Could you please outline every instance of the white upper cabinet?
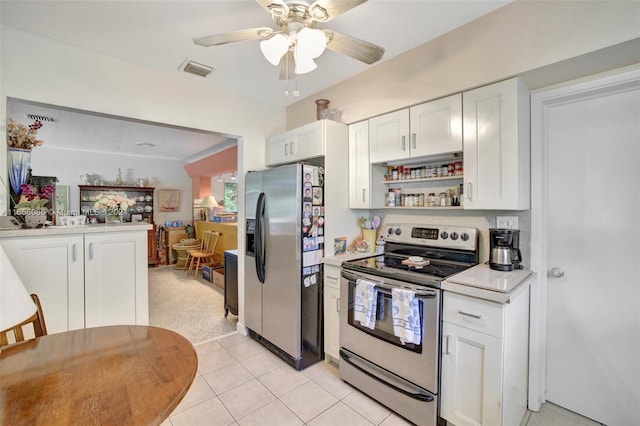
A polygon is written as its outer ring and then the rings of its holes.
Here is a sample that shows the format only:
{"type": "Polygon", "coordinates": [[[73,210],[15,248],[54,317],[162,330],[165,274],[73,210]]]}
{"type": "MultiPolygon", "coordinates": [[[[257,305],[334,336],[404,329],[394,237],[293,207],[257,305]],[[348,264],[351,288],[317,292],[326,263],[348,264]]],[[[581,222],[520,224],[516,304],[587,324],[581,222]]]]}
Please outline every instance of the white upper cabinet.
{"type": "Polygon", "coordinates": [[[370,143],[370,163],[390,162],[444,154],[462,151],[462,97],[460,93],[444,98],[435,100],[406,109],[375,117],[369,120],[370,143]]]}
{"type": "Polygon", "coordinates": [[[411,157],[419,157],[437,155],[458,152],[462,151],[462,94],[457,94],[422,104],[410,108],[410,149],[411,157]]]}
{"type": "Polygon", "coordinates": [[[369,151],[369,124],[367,120],[363,122],[356,123],[349,126],[349,208],[370,208],[371,191],[369,151]]]}
{"type": "Polygon", "coordinates": [[[344,124],[329,120],[319,120],[286,132],[266,139],[266,166],[273,166],[291,163],[302,160],[326,155],[326,147],[327,139],[340,136],[345,127],[344,124]]]}
{"type": "Polygon", "coordinates": [[[376,163],[406,159],[410,157],[409,148],[409,110],[405,109],[380,116],[374,117],[369,120],[369,153],[370,163],[376,163]]]}
{"type": "Polygon", "coordinates": [[[463,116],[464,136],[463,141],[464,163],[464,209],[476,209],[525,210],[530,208],[530,149],[529,126],[529,94],[523,83],[517,77],[463,93],[463,116]]]}

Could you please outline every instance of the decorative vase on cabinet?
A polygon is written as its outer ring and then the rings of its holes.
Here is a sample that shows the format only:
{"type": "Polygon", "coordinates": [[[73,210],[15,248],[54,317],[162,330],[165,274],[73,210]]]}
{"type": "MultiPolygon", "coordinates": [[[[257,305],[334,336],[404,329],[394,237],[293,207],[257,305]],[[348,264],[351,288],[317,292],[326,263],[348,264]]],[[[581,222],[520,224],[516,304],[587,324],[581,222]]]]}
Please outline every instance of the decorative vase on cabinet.
{"type": "Polygon", "coordinates": [[[31,150],[15,148],[7,148],[9,178],[12,190],[16,194],[21,194],[21,185],[26,183],[31,165],[30,167],[31,154],[31,150]]]}
{"type": "Polygon", "coordinates": [[[108,224],[119,224],[123,223],[123,214],[122,210],[121,210],[117,212],[107,213],[105,219],[105,223],[108,224]]]}
{"type": "Polygon", "coordinates": [[[47,209],[41,209],[39,210],[30,210],[24,211],[24,215],[25,223],[29,228],[36,228],[40,225],[44,225],[47,219],[47,215],[48,213],[47,209]]]}

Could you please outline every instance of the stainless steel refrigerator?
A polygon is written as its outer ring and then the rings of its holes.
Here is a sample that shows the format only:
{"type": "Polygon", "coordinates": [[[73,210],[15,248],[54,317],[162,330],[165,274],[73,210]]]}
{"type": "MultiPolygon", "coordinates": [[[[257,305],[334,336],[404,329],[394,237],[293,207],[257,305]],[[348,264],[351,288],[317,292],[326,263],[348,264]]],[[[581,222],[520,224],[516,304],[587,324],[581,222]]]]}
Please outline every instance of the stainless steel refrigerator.
{"type": "Polygon", "coordinates": [[[245,285],[245,321],[250,335],[297,369],[302,369],[321,359],[323,354],[322,311],[322,277],[320,265],[324,244],[323,168],[309,165],[294,164],[276,168],[247,173],[245,181],[246,222],[245,285]]]}

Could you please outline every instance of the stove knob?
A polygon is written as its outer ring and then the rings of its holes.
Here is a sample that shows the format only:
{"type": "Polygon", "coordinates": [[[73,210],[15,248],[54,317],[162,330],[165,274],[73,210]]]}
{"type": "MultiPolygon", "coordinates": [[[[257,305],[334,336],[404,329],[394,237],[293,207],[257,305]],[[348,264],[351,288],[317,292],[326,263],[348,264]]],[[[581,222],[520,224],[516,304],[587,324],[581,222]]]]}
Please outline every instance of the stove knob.
{"type": "Polygon", "coordinates": [[[394,231],[393,228],[389,228],[387,232],[388,235],[393,235],[394,231]]]}
{"type": "Polygon", "coordinates": [[[440,235],[441,238],[443,239],[447,239],[449,235],[448,234],[446,231],[443,231],[440,235]]]}
{"type": "Polygon", "coordinates": [[[402,232],[400,228],[397,228],[395,231],[395,235],[398,235],[399,236],[402,232]]]}
{"type": "Polygon", "coordinates": [[[452,232],[450,236],[452,240],[457,240],[458,238],[458,233],[456,232],[452,232]]]}
{"type": "Polygon", "coordinates": [[[462,233],[460,237],[463,241],[467,241],[469,239],[469,235],[466,233],[462,233]]]}

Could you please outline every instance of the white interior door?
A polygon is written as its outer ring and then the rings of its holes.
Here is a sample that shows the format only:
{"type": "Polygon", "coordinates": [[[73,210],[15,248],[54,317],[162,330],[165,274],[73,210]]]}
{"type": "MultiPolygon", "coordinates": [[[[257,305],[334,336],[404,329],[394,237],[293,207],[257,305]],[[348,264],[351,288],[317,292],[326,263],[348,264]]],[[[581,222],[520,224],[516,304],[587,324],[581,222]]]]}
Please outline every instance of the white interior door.
{"type": "Polygon", "coordinates": [[[546,200],[547,204],[547,248],[546,269],[547,313],[546,400],[610,426],[637,424],[640,414],[640,174],[640,72],[633,79],[613,84],[603,80],[580,90],[569,90],[547,103],[542,116],[543,149],[547,166],[546,200]]]}

